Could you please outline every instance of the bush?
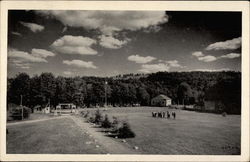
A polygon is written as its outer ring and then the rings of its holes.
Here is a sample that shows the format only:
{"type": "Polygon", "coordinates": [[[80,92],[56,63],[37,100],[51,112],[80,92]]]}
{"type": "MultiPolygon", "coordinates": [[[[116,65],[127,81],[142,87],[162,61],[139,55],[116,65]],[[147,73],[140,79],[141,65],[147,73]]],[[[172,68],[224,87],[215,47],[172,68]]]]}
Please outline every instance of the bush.
{"type": "Polygon", "coordinates": [[[111,126],[113,128],[113,132],[116,133],[118,132],[118,128],[119,122],[117,117],[113,116],[113,120],[111,126]]]}
{"type": "Polygon", "coordinates": [[[92,123],[96,122],[95,121],[94,117],[90,116],[92,117],[89,117],[88,122],[92,123]]]}
{"type": "Polygon", "coordinates": [[[135,137],[135,133],[131,130],[130,125],[126,122],[124,122],[122,127],[118,129],[118,137],[121,138],[131,138],[135,137]]]}
{"type": "Polygon", "coordinates": [[[84,113],[84,118],[88,118],[89,114],[89,111],[87,111],[85,115],[84,113]]]}
{"type": "Polygon", "coordinates": [[[102,122],[102,125],[100,125],[104,128],[111,128],[112,125],[110,121],[109,120],[108,116],[106,113],[105,118],[102,122]]]}
{"type": "Polygon", "coordinates": [[[98,109],[95,114],[95,118],[94,123],[99,124],[101,123],[102,119],[102,115],[99,110],[100,109],[98,109]]]}

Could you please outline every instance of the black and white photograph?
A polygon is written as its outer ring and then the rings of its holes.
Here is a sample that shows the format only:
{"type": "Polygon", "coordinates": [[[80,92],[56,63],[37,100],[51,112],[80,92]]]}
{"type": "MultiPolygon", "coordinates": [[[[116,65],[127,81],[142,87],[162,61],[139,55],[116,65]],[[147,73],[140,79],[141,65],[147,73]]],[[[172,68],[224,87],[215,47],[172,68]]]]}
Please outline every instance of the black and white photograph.
{"type": "Polygon", "coordinates": [[[26,155],[34,154],[48,155],[178,155],[242,155],[242,115],[243,109],[242,96],[244,88],[242,83],[243,59],[242,37],[243,29],[243,15],[241,11],[215,11],[145,10],[130,10],[42,9],[7,9],[7,25],[6,106],[0,108],[5,109],[6,131],[6,143],[5,150],[7,155],[21,154],[26,155]]]}

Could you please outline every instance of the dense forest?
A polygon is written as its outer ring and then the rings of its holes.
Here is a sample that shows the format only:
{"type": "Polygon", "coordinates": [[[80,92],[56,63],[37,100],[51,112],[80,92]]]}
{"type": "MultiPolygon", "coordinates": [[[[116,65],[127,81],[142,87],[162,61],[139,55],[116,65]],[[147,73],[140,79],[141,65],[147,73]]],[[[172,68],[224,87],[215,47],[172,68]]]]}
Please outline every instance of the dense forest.
{"type": "Polygon", "coordinates": [[[8,103],[12,103],[19,104],[21,94],[23,98],[22,104],[31,108],[37,105],[43,105],[47,104],[49,99],[52,106],[56,106],[58,103],[67,102],[73,103],[82,107],[92,107],[96,105],[103,105],[105,101],[105,91],[107,98],[107,104],[115,106],[130,106],[134,104],[138,104],[146,106],[150,104],[150,100],[154,97],[160,94],[164,94],[173,99],[172,100],[173,104],[183,104],[187,105],[194,104],[202,106],[204,105],[204,100],[215,100],[223,103],[227,113],[233,113],[240,114],[241,110],[241,72],[236,72],[229,71],[225,72],[161,72],[149,74],[133,74],[121,75],[113,77],[78,77],[65,77],[59,76],[55,77],[52,73],[43,73],[40,75],[30,76],[25,73],[20,73],[12,78],[8,78],[7,97],[8,103]]]}

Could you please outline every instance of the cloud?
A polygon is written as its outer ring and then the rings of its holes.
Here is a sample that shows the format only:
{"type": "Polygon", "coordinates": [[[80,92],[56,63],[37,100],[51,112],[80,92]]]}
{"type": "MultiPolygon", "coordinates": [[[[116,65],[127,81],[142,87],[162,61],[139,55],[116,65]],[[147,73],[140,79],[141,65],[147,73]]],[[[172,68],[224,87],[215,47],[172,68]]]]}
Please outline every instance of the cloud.
{"type": "Polygon", "coordinates": [[[183,68],[183,66],[181,66],[177,60],[169,60],[171,61],[166,61],[166,62],[170,67],[183,68]]]}
{"type": "Polygon", "coordinates": [[[48,56],[52,57],[56,55],[55,54],[49,51],[42,49],[32,49],[31,54],[32,52],[32,56],[43,58],[47,58],[48,56]]]}
{"type": "Polygon", "coordinates": [[[198,60],[205,62],[212,62],[217,60],[217,58],[216,57],[211,55],[206,55],[208,56],[198,57],[198,60]]]}
{"type": "Polygon", "coordinates": [[[47,63],[47,60],[44,58],[47,58],[49,56],[55,56],[55,54],[49,51],[42,49],[32,49],[31,54],[27,52],[17,50],[17,49],[10,48],[8,51],[8,56],[9,62],[18,67],[26,69],[30,68],[31,63],[47,63]]]}
{"type": "Polygon", "coordinates": [[[71,71],[65,71],[62,73],[69,76],[73,75],[73,72],[71,71]]]}
{"type": "Polygon", "coordinates": [[[26,27],[30,29],[30,30],[35,33],[38,32],[42,32],[40,31],[44,30],[44,26],[33,23],[29,23],[20,21],[20,25],[21,24],[26,27]]]}
{"type": "Polygon", "coordinates": [[[205,55],[200,51],[196,51],[192,53],[192,56],[199,57],[201,57],[205,55]]]}
{"type": "Polygon", "coordinates": [[[205,55],[200,51],[195,51],[197,52],[193,52],[192,55],[193,56],[195,56],[199,61],[208,62],[212,62],[217,60],[218,58],[214,56],[210,55],[205,55]]]}
{"type": "Polygon", "coordinates": [[[206,49],[207,50],[232,50],[237,49],[241,47],[241,37],[237,38],[235,38],[231,40],[227,40],[223,42],[217,42],[209,45],[206,49]]]}
{"type": "Polygon", "coordinates": [[[10,49],[8,52],[8,57],[11,58],[15,58],[21,61],[26,62],[46,62],[48,61],[43,58],[34,56],[33,55],[26,52],[15,50],[17,49],[10,49]]]}
{"type": "Polygon", "coordinates": [[[30,68],[30,63],[26,63],[20,60],[15,59],[11,58],[13,59],[9,59],[8,62],[9,63],[11,64],[9,65],[15,65],[17,68],[28,69],[30,68]]]}
{"type": "Polygon", "coordinates": [[[128,43],[129,39],[121,40],[117,39],[112,36],[108,36],[102,35],[98,38],[100,38],[100,45],[106,48],[114,49],[118,49],[122,47],[124,45],[128,43]]]}
{"type": "Polygon", "coordinates": [[[107,35],[111,35],[115,32],[125,30],[129,30],[134,31],[151,27],[151,28],[160,24],[164,23],[168,21],[168,17],[165,13],[165,11],[76,11],[72,10],[68,11],[50,10],[45,11],[36,11],[37,13],[50,18],[54,18],[62,22],[65,26],[76,27],[82,27],[86,29],[96,29],[100,30],[103,34],[107,35]]]}
{"type": "Polygon", "coordinates": [[[23,35],[17,32],[11,32],[11,34],[19,36],[21,36],[23,35]]]}
{"type": "Polygon", "coordinates": [[[224,71],[229,71],[232,69],[226,68],[223,68],[219,69],[195,69],[190,71],[198,71],[207,72],[211,72],[224,71]]]}
{"type": "Polygon", "coordinates": [[[220,56],[220,58],[225,58],[232,59],[237,58],[241,56],[241,54],[235,53],[232,53],[228,54],[220,56]]]}
{"type": "Polygon", "coordinates": [[[89,68],[96,69],[97,67],[92,63],[94,62],[89,61],[75,60],[70,61],[68,60],[63,60],[63,64],[64,64],[77,67],[82,68],[89,68]]]}
{"type": "Polygon", "coordinates": [[[66,35],[58,39],[52,43],[51,48],[58,52],[66,54],[71,54],[88,55],[96,55],[97,53],[98,52],[90,47],[95,44],[96,44],[96,40],[86,37],[80,36],[76,36],[66,35]]]}
{"type": "Polygon", "coordinates": [[[136,55],[132,55],[128,57],[128,60],[131,61],[141,64],[149,63],[150,62],[156,59],[155,57],[149,56],[144,57],[142,56],[136,55]]]}
{"type": "Polygon", "coordinates": [[[169,71],[169,67],[170,68],[167,64],[161,63],[157,63],[159,64],[144,64],[140,67],[142,68],[138,70],[139,72],[148,73],[152,73],[160,71],[169,71]]]}

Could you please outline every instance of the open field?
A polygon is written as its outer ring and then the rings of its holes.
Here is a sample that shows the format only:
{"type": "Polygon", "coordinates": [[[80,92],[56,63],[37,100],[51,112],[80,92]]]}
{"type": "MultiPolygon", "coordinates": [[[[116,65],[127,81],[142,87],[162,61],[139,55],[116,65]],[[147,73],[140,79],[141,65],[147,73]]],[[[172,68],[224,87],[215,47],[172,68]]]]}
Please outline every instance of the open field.
{"type": "Polygon", "coordinates": [[[113,115],[117,117],[121,120],[125,120],[129,122],[133,131],[136,133],[136,137],[131,139],[126,139],[131,146],[138,146],[143,153],[150,154],[182,154],[213,155],[236,154],[240,154],[240,139],[241,131],[240,127],[241,115],[228,115],[227,117],[223,117],[219,114],[201,113],[188,111],[163,108],[140,107],[132,108],[113,108],[103,112],[103,114],[108,114],[111,119],[113,115]],[[164,119],[151,117],[151,111],[175,111],[177,115],[177,119],[164,119]]]}
{"type": "MultiPolygon", "coordinates": [[[[165,154],[170,155],[174,154],[183,155],[217,155],[240,154],[240,139],[241,131],[240,127],[241,115],[230,115],[223,117],[217,114],[202,113],[180,110],[152,107],[134,107],[132,108],[110,108],[105,111],[101,111],[103,115],[108,113],[110,120],[114,115],[121,121],[128,121],[132,129],[136,134],[135,138],[126,139],[126,143],[121,142],[121,139],[117,139],[110,137],[99,128],[85,122],[81,116],[67,116],[60,118],[52,118],[47,120],[31,123],[12,125],[7,126],[9,133],[7,136],[7,153],[41,153],[60,154],[64,153],[85,154],[104,154],[108,153],[113,154],[165,154]],[[152,111],[175,111],[177,115],[177,119],[158,118],[154,118],[150,115],[152,111]],[[133,146],[138,146],[140,150],[134,150],[133,146]],[[96,145],[101,146],[96,148],[96,145]]],[[[81,111],[89,111],[94,114],[96,109],[85,109],[81,111]]],[[[42,119],[40,116],[38,119],[42,119]]]]}
{"type": "Polygon", "coordinates": [[[9,133],[7,136],[7,153],[10,154],[20,154],[18,153],[25,154],[27,153],[32,154],[44,154],[42,153],[51,154],[66,154],[64,153],[70,154],[74,153],[75,154],[89,154],[106,153],[102,148],[96,148],[95,145],[86,144],[85,142],[94,143],[93,139],[90,138],[86,133],[82,132],[79,128],[71,119],[67,118],[59,118],[57,119],[50,120],[34,123],[27,124],[8,126],[9,133]]]}

